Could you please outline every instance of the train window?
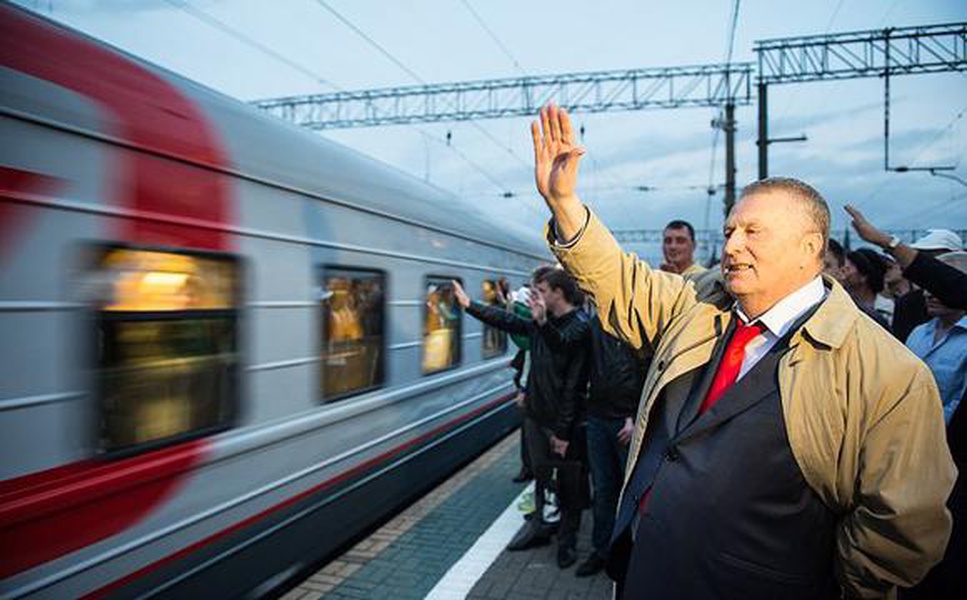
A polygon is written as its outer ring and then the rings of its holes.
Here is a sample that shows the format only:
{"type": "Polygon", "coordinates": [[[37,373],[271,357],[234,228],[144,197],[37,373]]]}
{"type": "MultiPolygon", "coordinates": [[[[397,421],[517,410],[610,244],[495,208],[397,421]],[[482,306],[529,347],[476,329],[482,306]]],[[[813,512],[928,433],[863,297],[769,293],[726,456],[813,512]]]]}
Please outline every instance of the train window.
{"type": "MultiPolygon", "coordinates": [[[[507,337],[504,332],[496,328],[484,324],[482,340],[482,355],[484,359],[491,358],[505,354],[507,350],[507,337]]],[[[482,285],[482,300],[485,304],[493,306],[506,307],[509,290],[509,285],[505,279],[495,280],[483,280],[482,285]]]]}
{"type": "Polygon", "coordinates": [[[422,368],[424,375],[452,367],[460,363],[461,322],[460,313],[454,296],[450,278],[431,277],[426,279],[426,289],[423,340],[423,357],[422,368]]]}
{"type": "Polygon", "coordinates": [[[322,397],[326,402],[378,387],[384,382],[383,354],[385,275],[379,271],[339,268],[325,268],[322,295],[322,397]]]}
{"type": "Polygon", "coordinates": [[[98,316],[97,360],[100,397],[100,449],[107,452],[160,443],[206,433],[228,426],[237,402],[239,273],[237,261],[228,258],[129,248],[113,247],[99,252],[96,264],[100,279],[105,285],[98,316]]]}

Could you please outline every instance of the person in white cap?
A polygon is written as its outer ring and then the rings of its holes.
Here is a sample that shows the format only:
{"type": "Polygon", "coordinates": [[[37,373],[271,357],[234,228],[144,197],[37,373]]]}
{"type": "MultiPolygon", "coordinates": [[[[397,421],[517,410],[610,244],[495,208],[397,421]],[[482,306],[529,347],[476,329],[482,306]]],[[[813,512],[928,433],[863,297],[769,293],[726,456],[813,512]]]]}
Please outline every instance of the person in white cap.
{"type": "Polygon", "coordinates": [[[914,249],[928,251],[953,252],[963,249],[963,241],[956,233],[948,229],[929,229],[926,235],[916,240],[911,246],[914,249]]]}
{"type": "MultiPolygon", "coordinates": [[[[935,259],[936,255],[962,250],[962,240],[956,233],[945,229],[933,229],[910,245],[904,244],[898,237],[887,234],[870,223],[859,210],[848,204],[845,208],[853,219],[852,225],[862,239],[879,247],[895,259],[901,268],[904,277],[923,288],[927,289],[949,306],[956,307],[967,304],[967,276],[956,269],[935,259]]],[[[915,289],[896,300],[892,327],[894,335],[903,342],[914,328],[930,319],[922,290],[915,289]]]]}

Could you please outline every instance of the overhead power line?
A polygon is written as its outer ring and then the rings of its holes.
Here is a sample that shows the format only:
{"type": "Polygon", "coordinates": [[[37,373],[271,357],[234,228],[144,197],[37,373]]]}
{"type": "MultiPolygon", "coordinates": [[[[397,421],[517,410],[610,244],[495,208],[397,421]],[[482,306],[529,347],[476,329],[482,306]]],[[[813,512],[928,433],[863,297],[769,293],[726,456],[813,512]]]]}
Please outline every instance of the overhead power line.
{"type": "MultiPolygon", "coordinates": [[[[408,67],[382,46],[364,32],[358,27],[334,9],[323,0],[315,0],[318,4],[357,34],[373,47],[385,57],[421,84],[427,85],[425,81],[414,71],[408,67]]],[[[493,143],[505,151],[528,169],[532,167],[532,165],[520,157],[510,148],[501,142],[491,133],[475,122],[469,123],[479,131],[493,143]]]]}
{"type": "Polygon", "coordinates": [[[396,57],[354,24],[342,15],[323,0],[316,0],[317,3],[324,9],[359,36],[386,58],[417,81],[422,81],[420,76],[400,61],[396,57]]]}
{"type": "MultiPolygon", "coordinates": [[[[300,64],[273,50],[249,36],[208,13],[181,0],[163,0],[168,4],[182,11],[205,24],[222,32],[252,48],[324,85],[345,93],[341,87],[300,64]]],[[[473,161],[464,153],[451,144],[446,144],[450,150],[491,183],[503,192],[507,188],[477,163],[473,161]]],[[[420,127],[416,127],[426,138],[444,144],[442,140],[438,140],[420,127]]]]}
{"type": "Polygon", "coordinates": [[[338,86],[324,78],[310,69],[282,55],[254,39],[248,36],[206,12],[185,2],[178,0],[163,0],[168,4],[186,13],[202,22],[290,67],[308,77],[323,85],[338,90],[342,90],[338,86]]]}
{"type": "Polygon", "coordinates": [[[482,18],[472,6],[468,0],[461,0],[474,19],[489,36],[522,75],[527,75],[526,71],[522,68],[519,62],[507,47],[498,37],[494,31],[486,24],[482,18]]]}

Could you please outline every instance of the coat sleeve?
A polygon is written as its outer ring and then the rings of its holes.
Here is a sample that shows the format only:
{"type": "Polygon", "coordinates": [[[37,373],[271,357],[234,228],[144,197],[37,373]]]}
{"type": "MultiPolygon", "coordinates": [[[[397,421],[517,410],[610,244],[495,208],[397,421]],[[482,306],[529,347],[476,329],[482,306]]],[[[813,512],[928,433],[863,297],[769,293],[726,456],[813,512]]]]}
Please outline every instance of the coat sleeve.
{"type": "Polygon", "coordinates": [[[956,478],[956,471],[947,446],[939,394],[929,370],[921,362],[911,377],[906,377],[902,384],[881,389],[882,395],[873,413],[862,444],[853,506],[842,519],[837,536],[837,552],[836,571],[848,598],[895,598],[896,586],[911,586],[923,578],[943,556],[951,531],[951,516],[945,505],[956,478]]]}
{"type": "Polygon", "coordinates": [[[576,279],[580,287],[591,296],[598,311],[603,329],[637,349],[655,346],[670,322],[695,304],[695,289],[691,282],[678,275],[654,270],[632,253],[623,253],[612,235],[588,208],[588,222],[577,238],[563,246],[556,242],[553,223],[547,225],[545,232],[552,250],[566,270],[576,279]]]}
{"type": "Polygon", "coordinates": [[[484,323],[492,327],[511,334],[530,335],[535,327],[534,321],[523,318],[499,307],[485,305],[479,302],[473,301],[466,310],[467,313],[484,323]]]}
{"type": "MultiPolygon", "coordinates": [[[[585,343],[581,343],[568,350],[572,357],[569,363],[563,382],[562,393],[558,407],[557,418],[553,427],[555,436],[560,439],[570,441],[583,403],[587,392],[589,361],[588,347],[585,343]]],[[[587,329],[587,322],[579,324],[579,328],[587,329]]]]}

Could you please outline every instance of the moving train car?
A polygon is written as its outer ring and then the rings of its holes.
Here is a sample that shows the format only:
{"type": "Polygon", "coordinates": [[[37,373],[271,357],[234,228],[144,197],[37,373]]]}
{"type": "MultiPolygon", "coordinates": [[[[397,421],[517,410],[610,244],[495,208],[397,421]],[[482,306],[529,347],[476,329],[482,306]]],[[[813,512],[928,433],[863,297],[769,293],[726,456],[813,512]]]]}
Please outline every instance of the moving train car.
{"type": "Polygon", "coordinates": [[[457,278],[476,296],[492,291],[501,279],[516,287],[549,255],[537,239],[511,234],[453,196],[240,103],[8,4],[0,4],[0,526],[0,598],[257,596],[343,545],[517,426],[505,339],[457,311],[449,281],[457,278]]]}

